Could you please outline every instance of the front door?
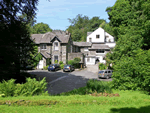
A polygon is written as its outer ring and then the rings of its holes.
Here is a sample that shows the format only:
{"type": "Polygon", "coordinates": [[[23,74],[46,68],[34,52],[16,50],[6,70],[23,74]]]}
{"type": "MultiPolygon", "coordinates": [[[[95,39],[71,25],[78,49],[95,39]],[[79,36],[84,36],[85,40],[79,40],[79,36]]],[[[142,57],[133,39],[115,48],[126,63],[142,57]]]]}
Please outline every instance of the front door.
{"type": "Polygon", "coordinates": [[[96,64],[98,64],[100,62],[98,58],[96,58],[95,63],[96,64]]]}

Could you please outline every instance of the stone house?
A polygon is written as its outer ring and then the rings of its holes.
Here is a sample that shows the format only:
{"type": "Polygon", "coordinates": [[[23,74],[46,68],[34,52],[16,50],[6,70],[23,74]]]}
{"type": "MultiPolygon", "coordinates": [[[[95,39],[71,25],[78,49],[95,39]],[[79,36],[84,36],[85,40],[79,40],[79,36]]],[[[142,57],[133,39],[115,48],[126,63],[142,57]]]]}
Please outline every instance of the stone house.
{"type": "Polygon", "coordinates": [[[51,60],[52,65],[55,61],[56,59],[59,63],[59,61],[63,61],[64,64],[67,64],[67,61],[70,60],[74,59],[75,57],[79,57],[81,58],[81,62],[79,63],[83,63],[84,59],[83,58],[83,53],[79,52],[77,53],[73,53],[73,43],[71,38],[71,34],[70,33],[58,30],[54,30],[54,31],[43,34],[32,34],[31,37],[33,41],[34,39],[34,41],[38,47],[38,52],[40,52],[43,57],[42,60],[40,60],[38,65],[37,66],[38,69],[42,69],[44,66],[49,65],[47,62],[47,61],[51,60]]]}
{"type": "Polygon", "coordinates": [[[109,34],[102,29],[103,28],[99,28],[92,32],[87,32],[87,37],[86,42],[76,42],[72,41],[70,33],[58,30],[54,30],[54,31],[43,34],[32,34],[31,38],[32,38],[37,45],[38,47],[38,52],[40,52],[43,57],[42,61],[41,59],[37,67],[38,68],[43,68],[43,66],[50,65],[46,63],[48,62],[46,61],[51,60],[52,65],[56,59],[59,63],[59,61],[63,61],[64,65],[65,63],[66,65],[68,60],[72,60],[76,57],[82,58],[80,63],[81,63],[85,65],[94,65],[99,62],[102,63],[106,63],[106,61],[104,59],[106,55],[111,49],[115,47],[116,44],[114,40],[114,37],[109,34]]]}

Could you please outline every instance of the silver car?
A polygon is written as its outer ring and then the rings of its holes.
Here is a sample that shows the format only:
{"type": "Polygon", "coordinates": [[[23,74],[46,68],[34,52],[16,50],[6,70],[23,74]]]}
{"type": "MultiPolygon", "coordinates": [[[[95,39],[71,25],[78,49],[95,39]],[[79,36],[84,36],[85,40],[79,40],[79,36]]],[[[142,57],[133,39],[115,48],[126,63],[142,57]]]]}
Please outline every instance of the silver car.
{"type": "Polygon", "coordinates": [[[112,75],[112,72],[114,71],[107,69],[109,70],[103,70],[99,71],[98,76],[98,78],[105,78],[109,79],[112,75]]]}

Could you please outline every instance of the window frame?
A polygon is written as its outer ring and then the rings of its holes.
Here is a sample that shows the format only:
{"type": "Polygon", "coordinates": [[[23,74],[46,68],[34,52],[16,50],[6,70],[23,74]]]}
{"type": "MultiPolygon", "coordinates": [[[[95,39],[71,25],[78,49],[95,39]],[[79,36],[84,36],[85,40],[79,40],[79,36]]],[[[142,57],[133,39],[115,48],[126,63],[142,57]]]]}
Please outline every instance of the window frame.
{"type": "Polygon", "coordinates": [[[96,50],[96,53],[105,53],[105,50],[103,49],[100,49],[96,50]]]}
{"type": "Polygon", "coordinates": [[[57,60],[58,63],[59,61],[59,56],[60,55],[54,55],[54,63],[55,61],[56,60],[57,60]],[[56,59],[55,58],[56,56],[58,59],[56,59]]]}
{"type": "Polygon", "coordinates": [[[96,40],[98,38],[99,40],[100,36],[98,33],[96,36],[96,40]]]}
{"type": "Polygon", "coordinates": [[[92,42],[92,38],[90,36],[89,41],[90,42],[92,42]]]}
{"type": "Polygon", "coordinates": [[[43,50],[47,50],[47,46],[46,48],[47,44],[41,44],[40,49],[43,50]]]}
{"type": "Polygon", "coordinates": [[[57,51],[59,50],[59,47],[58,43],[59,42],[54,42],[54,50],[57,51]],[[55,44],[57,43],[57,46],[55,44]],[[58,48],[57,50],[56,47],[57,47],[58,48]]]}

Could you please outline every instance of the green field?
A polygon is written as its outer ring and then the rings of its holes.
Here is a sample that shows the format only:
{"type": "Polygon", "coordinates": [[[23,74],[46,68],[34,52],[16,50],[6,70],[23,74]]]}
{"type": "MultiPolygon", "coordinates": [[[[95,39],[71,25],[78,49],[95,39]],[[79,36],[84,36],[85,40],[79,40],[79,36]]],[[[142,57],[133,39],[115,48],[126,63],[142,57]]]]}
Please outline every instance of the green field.
{"type": "Polygon", "coordinates": [[[119,97],[106,97],[102,96],[96,97],[88,95],[80,95],[60,96],[42,96],[22,97],[0,97],[0,101],[3,102],[10,100],[11,101],[23,100],[28,101],[53,101],[57,102],[55,104],[47,105],[27,105],[29,106],[21,105],[0,105],[0,113],[46,113],[150,113],[150,96],[139,92],[137,91],[125,91],[113,90],[113,93],[117,93],[121,96],[119,97]]]}

